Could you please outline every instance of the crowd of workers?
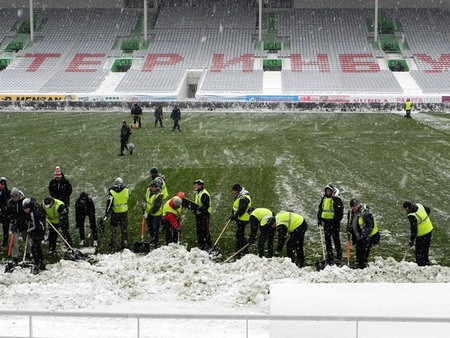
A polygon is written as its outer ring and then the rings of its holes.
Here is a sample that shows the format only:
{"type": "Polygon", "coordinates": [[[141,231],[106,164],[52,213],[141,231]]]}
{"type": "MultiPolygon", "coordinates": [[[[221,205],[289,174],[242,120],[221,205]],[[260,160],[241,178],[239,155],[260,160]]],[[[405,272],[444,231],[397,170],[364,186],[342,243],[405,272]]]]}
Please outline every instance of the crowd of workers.
{"type": "MultiPolygon", "coordinates": [[[[210,193],[205,189],[205,182],[199,178],[192,183],[196,193],[194,201],[189,201],[181,191],[171,198],[168,192],[165,176],[153,166],[150,170],[149,184],[143,197],[142,209],[150,239],[150,250],[156,249],[159,245],[161,228],[165,233],[165,244],[180,242],[183,207],[195,213],[197,242],[199,249],[211,252],[217,252],[215,245],[230,224],[234,224],[236,241],[235,256],[248,254],[250,246],[256,244],[258,255],[268,257],[279,256],[286,243],[286,254],[300,268],[305,266],[304,247],[305,235],[309,226],[304,216],[289,210],[283,210],[276,214],[268,208],[253,206],[250,194],[243,186],[237,183],[232,186],[233,201],[231,212],[221,233],[213,245],[210,228],[210,219],[212,211],[212,201],[210,193]],[[277,246],[274,246],[275,235],[278,235],[277,246]]],[[[48,255],[55,255],[57,240],[59,236],[70,249],[73,243],[69,226],[69,210],[72,187],[59,166],[56,166],[48,187],[49,195],[40,203],[31,197],[27,197],[17,188],[8,189],[6,177],[0,177],[0,220],[3,230],[2,249],[7,250],[13,264],[19,264],[19,237],[25,241],[23,260],[33,258],[32,272],[36,274],[45,267],[42,245],[44,239],[48,240],[48,255]]],[[[81,193],[75,203],[75,224],[79,232],[80,246],[98,246],[98,232],[104,232],[104,223],[109,217],[110,223],[108,249],[112,251],[128,248],[128,201],[131,193],[119,176],[109,190],[105,211],[102,217],[96,218],[96,209],[92,198],[85,192],[81,193]],[[85,232],[85,218],[89,221],[91,243],[87,243],[85,232]],[[120,242],[117,237],[117,228],[120,228],[120,242]]],[[[339,189],[328,183],[318,205],[317,214],[317,224],[320,230],[325,265],[341,264],[343,257],[340,235],[341,223],[344,218],[344,204],[339,194],[339,189]]],[[[377,223],[368,206],[359,202],[356,198],[352,198],[349,203],[350,208],[347,214],[347,222],[348,246],[351,242],[355,246],[357,267],[362,269],[366,267],[371,248],[380,242],[380,232],[377,223]]],[[[430,209],[421,204],[405,201],[403,205],[409,221],[411,233],[409,247],[415,248],[416,262],[420,267],[430,264],[428,257],[433,227],[429,217],[430,209]]]]}

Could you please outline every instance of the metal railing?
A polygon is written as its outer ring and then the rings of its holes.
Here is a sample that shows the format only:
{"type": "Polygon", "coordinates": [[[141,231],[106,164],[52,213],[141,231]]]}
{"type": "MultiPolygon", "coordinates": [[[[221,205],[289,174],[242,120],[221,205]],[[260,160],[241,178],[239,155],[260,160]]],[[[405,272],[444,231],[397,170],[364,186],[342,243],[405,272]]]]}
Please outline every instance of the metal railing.
{"type": "Polygon", "coordinates": [[[341,322],[355,322],[355,337],[359,338],[359,322],[380,322],[403,323],[450,323],[450,317],[403,317],[381,316],[361,316],[299,315],[290,316],[286,315],[266,315],[244,314],[172,314],[124,313],[64,312],[40,311],[6,311],[0,310],[0,317],[6,316],[11,317],[28,317],[29,328],[27,337],[33,337],[33,318],[38,317],[95,318],[122,319],[136,319],[136,337],[140,338],[141,319],[179,319],[202,320],[245,321],[245,337],[249,337],[249,321],[289,321],[293,322],[297,321],[301,322],[310,321],[341,322]]]}

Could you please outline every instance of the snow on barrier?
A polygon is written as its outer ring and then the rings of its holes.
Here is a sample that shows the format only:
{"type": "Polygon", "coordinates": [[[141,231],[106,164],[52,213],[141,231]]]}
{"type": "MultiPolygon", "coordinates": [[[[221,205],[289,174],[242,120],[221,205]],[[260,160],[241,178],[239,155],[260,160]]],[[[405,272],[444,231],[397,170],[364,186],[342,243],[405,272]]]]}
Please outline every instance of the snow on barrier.
{"type": "Polygon", "coordinates": [[[271,285],[270,294],[270,315],[279,316],[289,316],[310,317],[299,321],[282,322],[273,320],[270,325],[270,338],[295,337],[331,337],[335,338],[344,337],[403,337],[407,338],[422,337],[448,337],[450,330],[450,285],[445,283],[439,284],[397,284],[381,283],[373,284],[369,283],[359,284],[354,283],[340,284],[310,284],[287,283],[271,285]]]}

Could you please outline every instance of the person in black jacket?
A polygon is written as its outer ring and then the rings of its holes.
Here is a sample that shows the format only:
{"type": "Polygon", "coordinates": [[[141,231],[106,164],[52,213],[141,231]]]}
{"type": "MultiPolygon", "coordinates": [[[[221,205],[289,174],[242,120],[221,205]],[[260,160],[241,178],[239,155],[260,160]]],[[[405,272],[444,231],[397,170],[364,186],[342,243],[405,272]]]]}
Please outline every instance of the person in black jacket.
{"type": "Polygon", "coordinates": [[[342,260],[342,249],[339,235],[340,231],[340,221],[342,220],[344,208],[343,203],[339,195],[339,190],[329,183],[324,189],[324,193],[318,207],[317,217],[318,221],[318,226],[322,226],[323,224],[327,258],[326,259],[327,264],[334,264],[333,243],[336,251],[336,261],[338,262],[342,260]]]}
{"type": "Polygon", "coordinates": [[[44,237],[45,227],[45,214],[39,205],[34,198],[25,198],[22,203],[23,209],[26,214],[27,232],[31,238],[32,242],[31,250],[32,252],[34,264],[31,270],[32,274],[38,274],[42,270],[46,268],[41,247],[41,243],[44,237]]]}
{"type": "Polygon", "coordinates": [[[31,251],[31,240],[26,240],[28,235],[27,230],[26,214],[23,209],[24,194],[14,186],[11,191],[11,198],[8,202],[8,220],[10,224],[10,233],[13,239],[12,254],[11,252],[12,261],[15,266],[19,261],[19,235],[27,244],[25,249],[28,255],[31,251]]]}
{"type": "Polygon", "coordinates": [[[171,118],[173,121],[173,127],[172,131],[179,130],[177,131],[181,131],[180,124],[179,126],[179,121],[181,118],[181,112],[179,108],[175,105],[171,113],[170,119],[171,118]]]}
{"type": "Polygon", "coordinates": [[[120,154],[117,156],[124,156],[124,151],[125,149],[129,150],[130,154],[131,156],[133,152],[133,149],[129,149],[127,145],[129,142],[129,137],[130,137],[132,133],[130,128],[127,124],[125,120],[123,120],[122,123],[120,134],[120,154]]]}
{"type": "Polygon", "coordinates": [[[133,124],[138,125],[138,128],[141,128],[142,124],[141,123],[142,109],[138,104],[139,103],[135,103],[131,109],[131,114],[133,117],[133,124]]]}
{"type": "Polygon", "coordinates": [[[2,243],[2,247],[7,247],[8,243],[9,228],[9,224],[7,214],[7,203],[8,201],[11,197],[11,193],[7,186],[7,179],[4,177],[0,177],[0,223],[2,223],[3,233],[2,243]]]}
{"type": "Polygon", "coordinates": [[[48,189],[51,197],[59,200],[63,202],[66,208],[67,216],[65,220],[67,228],[69,227],[69,214],[70,198],[72,191],[72,186],[68,179],[67,179],[59,166],[56,166],[54,170],[53,180],[50,180],[48,189]]]}
{"type": "Polygon", "coordinates": [[[84,246],[86,243],[84,223],[87,216],[88,218],[94,247],[97,247],[98,243],[98,238],[96,222],[95,213],[95,206],[92,198],[88,196],[87,192],[82,192],[77,200],[75,204],[75,212],[76,226],[79,230],[80,240],[80,246],[84,246]]]}
{"type": "Polygon", "coordinates": [[[369,209],[369,207],[360,203],[355,197],[350,200],[351,213],[348,232],[351,234],[353,243],[356,247],[356,256],[358,265],[357,268],[362,269],[366,267],[371,248],[380,242],[380,235],[378,225],[369,209]]]}

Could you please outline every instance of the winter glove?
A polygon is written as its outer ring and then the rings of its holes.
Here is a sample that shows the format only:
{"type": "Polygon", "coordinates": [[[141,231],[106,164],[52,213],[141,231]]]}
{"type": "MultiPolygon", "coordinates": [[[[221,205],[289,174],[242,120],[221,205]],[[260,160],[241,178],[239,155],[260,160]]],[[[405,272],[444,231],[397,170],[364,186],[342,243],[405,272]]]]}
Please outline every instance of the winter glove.
{"type": "Polygon", "coordinates": [[[319,220],[317,223],[317,224],[319,227],[322,226],[322,222],[319,220]]]}
{"type": "Polygon", "coordinates": [[[415,243],[413,242],[415,241],[409,241],[409,248],[413,248],[415,243]]]}
{"type": "Polygon", "coordinates": [[[232,215],[228,218],[228,220],[235,221],[237,218],[234,214],[232,215]]]}

